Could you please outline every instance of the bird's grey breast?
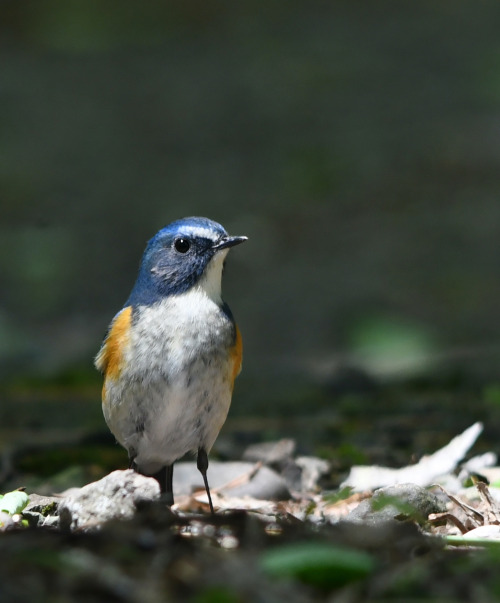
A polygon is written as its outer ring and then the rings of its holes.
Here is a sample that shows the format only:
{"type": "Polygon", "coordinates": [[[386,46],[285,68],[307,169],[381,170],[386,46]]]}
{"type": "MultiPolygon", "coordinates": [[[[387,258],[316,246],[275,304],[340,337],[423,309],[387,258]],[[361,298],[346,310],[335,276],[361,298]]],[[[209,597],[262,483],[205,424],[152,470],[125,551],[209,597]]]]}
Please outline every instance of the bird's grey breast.
{"type": "Polygon", "coordinates": [[[143,384],[160,379],[172,383],[176,381],[189,379],[191,370],[197,365],[208,365],[226,358],[234,339],[234,326],[232,320],[222,308],[198,291],[192,291],[182,295],[169,297],[152,306],[139,307],[134,312],[130,352],[132,356],[130,364],[131,377],[139,378],[143,384]]]}

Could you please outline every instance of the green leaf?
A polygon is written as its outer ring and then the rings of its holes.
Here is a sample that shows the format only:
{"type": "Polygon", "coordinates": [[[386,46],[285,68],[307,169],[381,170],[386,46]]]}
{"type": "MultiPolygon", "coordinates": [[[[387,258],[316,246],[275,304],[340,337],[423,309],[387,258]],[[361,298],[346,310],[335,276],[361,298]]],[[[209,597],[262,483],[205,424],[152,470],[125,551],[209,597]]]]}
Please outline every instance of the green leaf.
{"type": "Polygon", "coordinates": [[[24,492],[20,491],[15,491],[5,494],[0,500],[0,511],[3,511],[12,515],[19,513],[21,513],[28,503],[29,499],[28,495],[24,492]]]}
{"type": "Polygon", "coordinates": [[[361,361],[366,369],[375,375],[404,374],[411,376],[424,372],[431,367],[430,360],[437,350],[438,346],[431,333],[422,325],[390,316],[373,316],[360,320],[350,332],[350,349],[361,361]]]}
{"type": "Polygon", "coordinates": [[[403,500],[397,496],[393,496],[384,494],[380,494],[371,498],[371,506],[373,511],[380,511],[387,507],[393,507],[402,515],[410,517],[414,517],[420,514],[417,508],[409,502],[403,500]]]}
{"type": "Polygon", "coordinates": [[[330,588],[341,586],[364,577],[373,571],[375,564],[374,559],[368,554],[363,552],[322,543],[309,542],[284,546],[270,550],[261,557],[261,564],[265,572],[276,577],[284,577],[295,578],[305,583],[322,588],[330,588]]]}
{"type": "Polygon", "coordinates": [[[333,504],[349,498],[353,492],[353,488],[349,486],[344,487],[339,489],[333,492],[330,492],[323,495],[323,500],[329,504],[333,504]]]}
{"type": "Polygon", "coordinates": [[[500,405],[500,383],[491,383],[484,388],[483,392],[483,396],[486,403],[490,405],[498,408],[500,405]]]}
{"type": "Polygon", "coordinates": [[[443,537],[447,544],[459,547],[459,546],[468,547],[475,547],[473,548],[483,547],[489,549],[493,551],[500,552],[500,540],[495,539],[476,537],[478,538],[466,538],[462,536],[453,536],[450,535],[443,537]]]}
{"type": "Polygon", "coordinates": [[[242,600],[235,594],[228,589],[224,587],[208,587],[199,594],[194,598],[193,603],[238,603],[242,600]]]}

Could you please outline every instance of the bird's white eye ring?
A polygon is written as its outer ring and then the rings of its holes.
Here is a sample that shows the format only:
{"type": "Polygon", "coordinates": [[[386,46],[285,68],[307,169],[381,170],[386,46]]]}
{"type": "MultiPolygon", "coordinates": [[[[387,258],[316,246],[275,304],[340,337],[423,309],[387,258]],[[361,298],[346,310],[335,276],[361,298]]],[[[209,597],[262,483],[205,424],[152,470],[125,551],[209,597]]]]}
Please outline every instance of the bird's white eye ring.
{"type": "Polygon", "coordinates": [[[185,253],[190,249],[191,243],[189,239],[181,237],[175,239],[174,244],[175,249],[180,253],[185,253]]]}

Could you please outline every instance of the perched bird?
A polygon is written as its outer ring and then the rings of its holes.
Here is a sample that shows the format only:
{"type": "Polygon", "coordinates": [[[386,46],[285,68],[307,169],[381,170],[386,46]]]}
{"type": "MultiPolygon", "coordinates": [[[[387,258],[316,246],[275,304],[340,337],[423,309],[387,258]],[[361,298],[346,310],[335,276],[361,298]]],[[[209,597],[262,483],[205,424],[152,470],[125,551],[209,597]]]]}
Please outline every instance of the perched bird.
{"type": "Polygon", "coordinates": [[[95,362],[96,367],[104,374],[102,401],[105,420],[119,443],[128,451],[130,466],[142,473],[156,477],[168,503],[173,504],[173,463],[187,453],[197,453],[197,466],[202,475],[212,514],[213,508],[207,479],[208,455],[228,414],[235,379],[241,370],[242,344],[241,336],[228,306],[221,298],[221,281],[224,263],[229,249],[247,240],[245,236],[229,236],[221,225],[206,218],[190,217],[173,222],[158,232],[148,243],[142,259],[137,280],[125,305],[112,321],[95,362]]]}

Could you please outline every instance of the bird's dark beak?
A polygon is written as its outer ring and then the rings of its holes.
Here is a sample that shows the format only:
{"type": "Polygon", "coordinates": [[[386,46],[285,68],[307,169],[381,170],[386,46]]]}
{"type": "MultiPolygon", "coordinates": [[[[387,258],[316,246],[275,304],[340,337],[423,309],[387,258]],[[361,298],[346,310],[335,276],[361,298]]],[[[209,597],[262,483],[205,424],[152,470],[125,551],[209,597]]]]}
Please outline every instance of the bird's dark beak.
{"type": "Polygon", "coordinates": [[[217,251],[235,246],[240,244],[249,239],[245,236],[224,236],[211,248],[216,251],[217,251]]]}

